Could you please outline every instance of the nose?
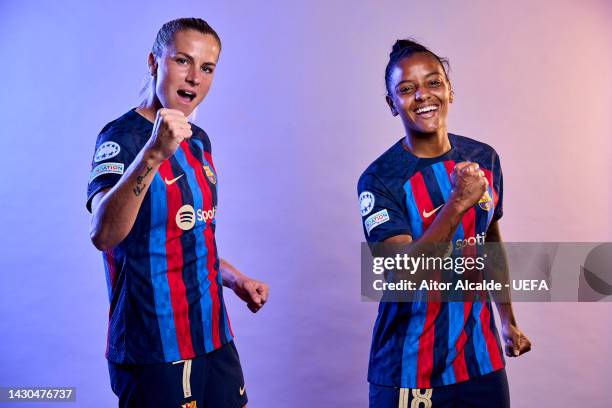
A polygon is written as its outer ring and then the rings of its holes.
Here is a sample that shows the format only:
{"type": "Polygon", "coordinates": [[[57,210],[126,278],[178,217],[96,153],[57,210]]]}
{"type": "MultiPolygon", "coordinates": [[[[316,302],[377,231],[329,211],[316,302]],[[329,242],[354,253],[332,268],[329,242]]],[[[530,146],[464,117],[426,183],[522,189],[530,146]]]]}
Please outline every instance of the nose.
{"type": "Polygon", "coordinates": [[[418,87],[415,93],[415,99],[419,101],[422,101],[428,99],[430,96],[427,87],[418,87]]]}
{"type": "Polygon", "coordinates": [[[199,69],[193,64],[190,68],[185,79],[190,85],[195,86],[199,85],[201,81],[201,77],[202,73],[200,69],[199,69]]]}

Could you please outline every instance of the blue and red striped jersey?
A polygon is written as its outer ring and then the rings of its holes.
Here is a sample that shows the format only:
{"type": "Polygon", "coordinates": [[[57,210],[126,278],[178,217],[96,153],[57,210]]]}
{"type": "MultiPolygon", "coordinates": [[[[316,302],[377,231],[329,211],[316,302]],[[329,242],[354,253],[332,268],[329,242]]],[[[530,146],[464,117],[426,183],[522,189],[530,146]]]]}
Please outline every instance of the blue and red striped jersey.
{"type": "MultiPolygon", "coordinates": [[[[114,248],[103,253],[110,302],[108,336],[106,356],[110,362],[137,364],[171,362],[191,358],[214,350],[231,341],[233,335],[223,299],[222,284],[215,238],[217,199],[217,178],[212,159],[209,138],[203,130],[192,124],[193,137],[182,142],[174,155],[162,163],[147,191],[133,227],[126,238],[114,248]]],[[[154,125],[133,109],[106,125],[98,137],[87,192],[87,207],[91,212],[91,200],[96,193],[117,183],[150,137],[154,125]]]]}
{"type": "MultiPolygon", "coordinates": [[[[482,300],[459,302],[380,302],[373,333],[368,374],[368,381],[374,384],[407,388],[429,388],[461,382],[501,369],[505,364],[489,298],[482,300]]],[[[434,220],[438,209],[448,200],[451,193],[450,175],[456,163],[466,161],[477,162],[489,181],[489,189],[481,201],[465,213],[453,239],[453,243],[470,245],[483,242],[489,225],[502,217],[503,183],[499,157],[493,148],[483,143],[461,136],[449,134],[451,150],[442,156],[434,158],[418,158],[406,149],[400,140],[373,162],[360,177],[358,187],[360,206],[366,240],[371,243],[382,242],[393,236],[407,234],[417,241],[434,220]]]]}

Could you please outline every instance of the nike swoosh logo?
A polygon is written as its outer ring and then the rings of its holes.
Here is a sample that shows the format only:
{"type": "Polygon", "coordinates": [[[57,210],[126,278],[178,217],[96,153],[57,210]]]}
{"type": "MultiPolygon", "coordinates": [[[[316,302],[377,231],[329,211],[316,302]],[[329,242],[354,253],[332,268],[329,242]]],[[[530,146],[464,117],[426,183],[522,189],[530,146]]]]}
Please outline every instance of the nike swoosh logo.
{"type": "Polygon", "coordinates": [[[239,391],[241,396],[244,395],[245,391],[245,387],[243,386],[241,387],[240,387],[239,391]]]}
{"type": "Polygon", "coordinates": [[[184,174],[182,174],[177,177],[173,179],[169,180],[166,177],[164,180],[166,184],[166,185],[170,185],[174,184],[177,180],[181,178],[184,174]]]}
{"type": "Polygon", "coordinates": [[[422,214],[424,218],[428,218],[438,211],[444,204],[441,205],[429,212],[426,212],[424,209],[422,214]]]}

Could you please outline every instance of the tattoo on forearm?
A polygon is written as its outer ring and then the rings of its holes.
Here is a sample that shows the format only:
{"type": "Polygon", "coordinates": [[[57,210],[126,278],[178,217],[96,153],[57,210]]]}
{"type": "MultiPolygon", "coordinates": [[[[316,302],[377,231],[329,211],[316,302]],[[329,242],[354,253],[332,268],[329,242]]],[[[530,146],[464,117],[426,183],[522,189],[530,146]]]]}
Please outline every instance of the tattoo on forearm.
{"type": "Polygon", "coordinates": [[[146,187],[146,184],[143,183],[142,186],[138,186],[138,184],[133,190],[133,191],[136,196],[139,196],[142,192],[145,187],[146,187]]]}
{"type": "Polygon", "coordinates": [[[137,184],[133,191],[136,196],[139,196],[145,188],[147,183],[143,183],[144,178],[151,172],[152,168],[147,166],[146,171],[143,175],[139,176],[136,178],[137,184]]]}

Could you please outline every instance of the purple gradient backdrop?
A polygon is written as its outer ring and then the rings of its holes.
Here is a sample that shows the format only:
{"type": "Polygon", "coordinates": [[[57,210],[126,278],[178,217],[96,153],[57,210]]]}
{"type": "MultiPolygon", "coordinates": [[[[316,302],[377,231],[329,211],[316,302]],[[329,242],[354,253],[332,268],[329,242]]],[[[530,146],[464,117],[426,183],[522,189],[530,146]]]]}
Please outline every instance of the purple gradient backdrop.
{"type": "MultiPolygon", "coordinates": [[[[226,296],[252,407],[359,407],[367,405],[367,358],[376,305],[359,301],[359,243],[362,239],[355,190],[356,181],[363,168],[403,134],[400,121],[390,116],[384,102],[383,72],[393,40],[411,35],[450,59],[456,100],[451,109],[450,130],[491,143],[500,154],[505,174],[505,216],[501,224],[508,241],[612,241],[610,212],[612,108],[612,5],[607,1],[517,1],[506,3],[485,1],[397,2],[310,1],[298,3],[276,0],[265,2],[85,2],[80,1],[1,3],[0,47],[1,53],[0,133],[5,154],[0,164],[1,285],[0,290],[0,386],[77,386],[79,407],[114,406],[104,356],[108,302],[101,258],[88,240],[89,216],[84,206],[88,169],[95,138],[102,126],[137,103],[136,95],[146,71],[146,54],[161,23],[180,16],[203,16],[217,29],[223,41],[223,51],[212,91],[201,107],[196,121],[211,134],[220,187],[218,242],[220,254],[251,275],[271,283],[271,301],[261,313],[254,316],[228,292],[226,296]]],[[[513,407],[610,406],[612,393],[608,383],[612,335],[611,304],[516,304],[519,323],[535,344],[532,353],[508,363],[513,407]]]]}

